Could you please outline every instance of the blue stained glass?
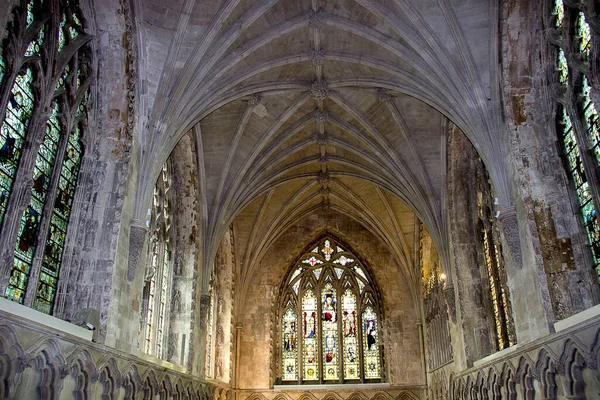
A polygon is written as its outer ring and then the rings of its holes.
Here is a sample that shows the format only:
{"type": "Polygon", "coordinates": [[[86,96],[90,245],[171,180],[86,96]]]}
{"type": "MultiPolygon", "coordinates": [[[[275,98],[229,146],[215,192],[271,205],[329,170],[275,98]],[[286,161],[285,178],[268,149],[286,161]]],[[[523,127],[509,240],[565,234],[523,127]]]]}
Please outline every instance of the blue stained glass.
{"type": "Polygon", "coordinates": [[[583,110],[583,114],[588,134],[594,155],[599,166],[600,166],[600,119],[594,103],[590,95],[591,89],[585,76],[584,75],[582,83],[583,110]]]}
{"type": "Polygon", "coordinates": [[[587,234],[591,247],[595,267],[598,274],[600,275],[600,227],[598,223],[596,211],[593,204],[591,195],[580,153],[573,131],[571,122],[563,106],[560,106],[560,127],[562,128],[560,133],[563,143],[564,151],[567,157],[569,168],[569,173],[574,182],[578,199],[580,206],[587,234]]]}

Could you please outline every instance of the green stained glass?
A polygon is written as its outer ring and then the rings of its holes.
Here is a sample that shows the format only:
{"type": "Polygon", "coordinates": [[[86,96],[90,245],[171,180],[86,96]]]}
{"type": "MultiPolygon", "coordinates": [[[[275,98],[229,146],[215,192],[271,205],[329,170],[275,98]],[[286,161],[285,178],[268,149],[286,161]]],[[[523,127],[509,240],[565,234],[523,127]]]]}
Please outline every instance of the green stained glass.
{"type": "Polygon", "coordinates": [[[598,223],[596,211],[593,204],[591,195],[580,153],[573,131],[570,119],[564,107],[560,106],[559,115],[560,116],[558,129],[560,138],[562,139],[563,149],[566,155],[568,164],[568,171],[575,185],[576,191],[582,214],[586,231],[591,247],[595,267],[598,274],[600,275],[600,227],[598,223]]]}
{"type": "Polygon", "coordinates": [[[31,68],[29,68],[18,75],[12,88],[7,106],[3,123],[0,132],[0,225],[2,222],[12,187],[16,170],[29,123],[34,106],[32,83],[33,81],[33,76],[31,68]]]}
{"type": "Polygon", "coordinates": [[[27,22],[27,27],[29,27],[34,21],[35,20],[34,15],[34,7],[33,0],[30,0],[27,4],[27,18],[26,16],[27,22]]]}
{"type": "Polygon", "coordinates": [[[41,46],[43,45],[44,41],[45,34],[44,33],[44,28],[42,27],[38,33],[36,39],[33,40],[29,45],[25,53],[26,56],[32,56],[38,54],[39,54],[41,46]]]}
{"type": "Polygon", "coordinates": [[[358,341],[356,328],[357,306],[355,294],[349,289],[347,289],[342,296],[342,323],[343,345],[344,378],[351,380],[360,378],[359,363],[358,341]]]}
{"type": "Polygon", "coordinates": [[[380,378],[380,365],[379,342],[378,321],[376,312],[374,311],[372,307],[367,307],[363,313],[362,319],[363,327],[363,345],[364,363],[365,379],[376,379],[380,378]]]}
{"type": "Polygon", "coordinates": [[[564,24],[564,5],[562,0],[555,0],[554,5],[553,14],[555,17],[555,27],[557,28],[561,28],[564,24]]]}
{"type": "Polygon", "coordinates": [[[564,53],[562,49],[560,47],[558,50],[557,63],[557,67],[559,75],[559,81],[561,84],[566,86],[568,83],[568,66],[566,58],[564,53]]]}
{"type": "Polygon", "coordinates": [[[297,314],[289,307],[285,312],[282,318],[282,380],[287,381],[294,381],[298,380],[298,360],[297,337],[297,314]]]}
{"type": "Polygon", "coordinates": [[[1,83],[5,74],[6,68],[6,64],[3,56],[1,50],[0,52],[0,83],[1,83]]]}
{"type": "Polygon", "coordinates": [[[69,138],[60,174],[49,231],[42,260],[42,268],[33,308],[51,315],[53,307],[67,231],[73,201],[83,152],[81,141],[81,130],[78,125],[69,138]]]}
{"type": "Polygon", "coordinates": [[[317,300],[312,290],[309,289],[305,291],[302,301],[303,333],[303,341],[302,345],[303,349],[303,379],[308,381],[311,380],[319,380],[319,374],[317,340],[318,335],[317,324],[317,300]]]}
{"type": "Polygon", "coordinates": [[[66,19],[66,15],[63,14],[63,17],[61,22],[59,26],[58,50],[60,53],[64,47],[66,43],[65,31],[66,19]]]}
{"type": "Polygon", "coordinates": [[[586,21],[583,12],[579,12],[577,17],[577,21],[576,25],[577,35],[579,42],[579,50],[585,57],[587,60],[589,57],[590,49],[591,45],[591,41],[590,26],[586,21]]]}
{"type": "Polygon", "coordinates": [[[336,291],[329,282],[324,287],[321,294],[322,304],[322,333],[323,341],[322,346],[323,350],[322,354],[323,370],[323,376],[325,380],[335,380],[339,379],[338,331],[337,306],[337,300],[336,291]]]}
{"type": "Polygon", "coordinates": [[[600,166],[600,121],[596,107],[590,95],[591,90],[587,79],[584,75],[582,84],[583,110],[583,114],[587,129],[588,136],[591,144],[594,155],[599,166],[600,166]]]}
{"type": "MultiPolygon", "coordinates": [[[[46,125],[46,133],[39,149],[34,168],[33,181],[30,202],[22,216],[17,238],[15,249],[15,257],[13,266],[13,270],[19,268],[23,264],[27,264],[30,268],[33,262],[34,253],[37,245],[37,240],[44,206],[49,186],[61,132],[60,125],[58,118],[58,105],[55,103],[51,111],[50,117],[46,125]]],[[[52,288],[44,286],[43,276],[41,275],[40,285],[43,285],[43,292],[44,296],[53,296],[52,288]]],[[[25,287],[21,288],[25,290],[27,283],[27,279],[23,279],[25,287]]]]}

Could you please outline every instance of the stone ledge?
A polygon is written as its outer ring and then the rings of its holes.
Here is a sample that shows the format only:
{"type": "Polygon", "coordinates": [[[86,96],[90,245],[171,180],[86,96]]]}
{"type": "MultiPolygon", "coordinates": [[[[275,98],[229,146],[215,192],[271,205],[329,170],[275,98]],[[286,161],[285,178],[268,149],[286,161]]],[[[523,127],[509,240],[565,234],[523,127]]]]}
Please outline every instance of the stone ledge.
{"type": "Polygon", "coordinates": [[[565,319],[558,321],[554,324],[554,328],[556,332],[559,332],[586,321],[600,315],[600,305],[597,305],[590,308],[565,319]]]}
{"type": "Polygon", "coordinates": [[[299,390],[303,391],[312,390],[326,390],[345,389],[343,390],[354,389],[368,390],[375,389],[388,389],[392,386],[388,383],[358,383],[356,384],[332,384],[300,385],[274,385],[273,390],[286,391],[292,391],[299,390]]]}
{"type": "Polygon", "coordinates": [[[49,327],[53,329],[82,339],[91,341],[93,336],[93,331],[78,326],[71,323],[22,305],[4,298],[0,297],[0,310],[16,317],[21,318],[49,327]]]}

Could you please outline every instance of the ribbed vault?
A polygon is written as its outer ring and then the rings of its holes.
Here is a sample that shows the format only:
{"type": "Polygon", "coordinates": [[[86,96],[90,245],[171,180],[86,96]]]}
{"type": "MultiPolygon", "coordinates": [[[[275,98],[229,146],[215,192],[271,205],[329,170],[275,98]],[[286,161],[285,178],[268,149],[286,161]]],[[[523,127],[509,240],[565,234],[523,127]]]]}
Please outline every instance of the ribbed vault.
{"type": "Polygon", "coordinates": [[[184,133],[197,136],[204,213],[205,263],[210,264],[224,230],[234,222],[239,229],[241,265],[254,266],[278,235],[321,207],[354,218],[389,246],[411,282],[419,278],[414,263],[415,214],[428,227],[444,261],[448,261],[445,215],[445,137],[450,121],[460,127],[469,137],[486,162],[501,198],[508,202],[503,170],[495,168],[503,153],[490,83],[495,79],[489,66],[494,64],[494,52],[489,53],[496,34],[490,23],[496,11],[491,3],[474,0],[335,0],[287,0],[141,1],[137,9],[142,58],[148,61],[140,72],[145,82],[141,109],[146,129],[142,135],[137,215],[143,216],[161,164],[184,133]]]}

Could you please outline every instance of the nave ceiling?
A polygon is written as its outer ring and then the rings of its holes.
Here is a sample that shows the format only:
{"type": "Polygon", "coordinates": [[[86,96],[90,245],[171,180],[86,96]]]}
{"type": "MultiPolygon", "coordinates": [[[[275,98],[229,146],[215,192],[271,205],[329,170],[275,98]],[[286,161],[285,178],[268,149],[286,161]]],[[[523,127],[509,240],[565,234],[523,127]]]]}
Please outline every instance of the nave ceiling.
{"type": "Polygon", "coordinates": [[[445,136],[452,122],[465,132],[487,163],[501,199],[508,199],[502,167],[502,137],[493,100],[497,95],[489,85],[497,78],[490,66],[496,62],[493,49],[496,31],[489,21],[497,20],[495,3],[475,0],[399,0],[395,1],[361,0],[168,1],[138,0],[136,11],[141,63],[139,105],[142,120],[140,174],[136,214],[143,218],[159,168],[184,133],[197,137],[206,250],[205,262],[212,260],[223,233],[233,223],[236,228],[241,265],[254,266],[284,230],[321,208],[352,217],[377,236],[391,249],[406,278],[414,282],[420,278],[414,262],[415,214],[425,223],[444,259],[448,256],[445,216],[445,136]]]}

